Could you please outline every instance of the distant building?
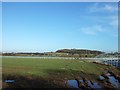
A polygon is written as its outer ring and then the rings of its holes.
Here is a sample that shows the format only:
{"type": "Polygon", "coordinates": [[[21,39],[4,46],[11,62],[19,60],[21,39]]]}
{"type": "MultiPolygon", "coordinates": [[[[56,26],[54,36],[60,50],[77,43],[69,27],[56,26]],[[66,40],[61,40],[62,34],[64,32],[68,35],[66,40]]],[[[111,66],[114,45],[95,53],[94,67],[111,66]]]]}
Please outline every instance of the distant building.
{"type": "Polygon", "coordinates": [[[116,67],[120,67],[120,59],[115,59],[111,60],[104,60],[103,63],[106,64],[112,65],[116,67]]]}

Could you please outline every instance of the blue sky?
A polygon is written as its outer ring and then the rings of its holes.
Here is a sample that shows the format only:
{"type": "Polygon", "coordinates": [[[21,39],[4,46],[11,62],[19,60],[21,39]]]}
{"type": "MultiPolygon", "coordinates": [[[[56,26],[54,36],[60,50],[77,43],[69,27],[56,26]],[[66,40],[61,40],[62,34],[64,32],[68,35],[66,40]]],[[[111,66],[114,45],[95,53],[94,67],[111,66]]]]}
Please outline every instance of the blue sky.
{"type": "Polygon", "coordinates": [[[12,3],[4,2],[2,5],[2,23],[3,47],[3,51],[12,52],[38,52],[55,51],[59,49],[70,48],[86,49],[90,49],[106,51],[117,51],[118,49],[118,18],[117,3],[97,3],[88,2],[82,3],[84,2],[75,3],[69,2],[59,3],[51,2],[47,3],[41,2],[34,3],[32,2],[16,3],[12,3]]]}

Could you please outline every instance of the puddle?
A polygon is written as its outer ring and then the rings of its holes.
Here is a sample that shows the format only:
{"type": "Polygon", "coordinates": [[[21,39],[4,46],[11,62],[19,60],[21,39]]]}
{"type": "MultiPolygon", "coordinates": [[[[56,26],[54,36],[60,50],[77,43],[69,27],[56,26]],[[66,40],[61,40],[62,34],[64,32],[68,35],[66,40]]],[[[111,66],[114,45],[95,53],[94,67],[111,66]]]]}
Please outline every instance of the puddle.
{"type": "Polygon", "coordinates": [[[112,86],[116,88],[120,88],[120,83],[119,82],[113,75],[108,72],[110,71],[107,71],[106,77],[107,76],[109,81],[112,85],[112,86]]]}
{"type": "MultiPolygon", "coordinates": [[[[86,88],[86,83],[84,82],[87,82],[87,88],[88,86],[89,90],[94,89],[95,90],[99,89],[103,89],[103,87],[104,85],[97,83],[99,82],[94,82],[90,80],[87,81],[83,79],[81,80],[77,81],[79,80],[68,80],[67,83],[70,88],[77,88],[81,90],[83,89],[79,86],[79,83],[83,84],[83,86],[84,84],[86,88]]],[[[105,71],[104,75],[100,75],[99,77],[99,81],[100,79],[102,81],[107,79],[109,82],[109,84],[110,82],[112,86],[119,89],[120,87],[120,82],[116,79],[114,75],[108,72],[108,70],[105,70],[105,71]]]]}
{"type": "Polygon", "coordinates": [[[102,80],[106,79],[102,76],[99,76],[100,81],[101,80],[102,80]]]}
{"type": "Polygon", "coordinates": [[[82,80],[79,80],[83,85],[84,81],[82,80]]]}
{"type": "Polygon", "coordinates": [[[12,83],[16,81],[13,80],[5,80],[6,83],[12,83]]]}
{"type": "Polygon", "coordinates": [[[109,80],[109,81],[113,86],[117,88],[120,87],[120,84],[118,80],[114,78],[116,77],[113,76],[108,76],[109,80]]]}
{"type": "Polygon", "coordinates": [[[97,89],[102,88],[102,86],[96,82],[92,82],[92,84],[89,80],[88,82],[88,86],[97,90],[97,89]]]}
{"type": "Polygon", "coordinates": [[[75,80],[68,80],[68,82],[67,82],[69,87],[72,88],[80,88],[78,86],[78,82],[75,80]]]}
{"type": "MultiPolygon", "coordinates": [[[[79,88],[78,84],[77,80],[68,80],[68,82],[67,82],[69,87],[72,88],[78,88],[81,90],[83,89],[79,88]]],[[[102,86],[96,82],[94,82],[88,81],[88,87],[91,88],[95,89],[96,90],[99,88],[102,88],[102,86]]],[[[79,80],[83,85],[84,81],[82,80],[79,80]]]]}

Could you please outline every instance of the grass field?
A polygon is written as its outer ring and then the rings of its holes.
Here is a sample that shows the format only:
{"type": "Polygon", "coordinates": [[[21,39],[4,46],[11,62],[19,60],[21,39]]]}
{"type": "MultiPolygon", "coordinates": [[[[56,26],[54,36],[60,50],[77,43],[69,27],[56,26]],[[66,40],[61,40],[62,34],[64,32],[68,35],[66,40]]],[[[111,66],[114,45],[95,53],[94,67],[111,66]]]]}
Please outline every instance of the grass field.
{"type": "MultiPolygon", "coordinates": [[[[32,87],[33,83],[30,83],[30,81],[35,81],[34,83],[37,83],[41,81],[47,83],[47,87],[60,87],[63,85],[64,88],[64,83],[61,83],[64,81],[69,79],[73,79],[77,78],[79,79],[83,77],[93,80],[97,80],[98,76],[104,72],[104,69],[108,68],[113,71],[113,72],[117,74],[119,71],[115,68],[111,66],[102,65],[85,61],[77,60],[73,60],[55,59],[50,59],[32,58],[4,58],[2,59],[3,75],[3,82],[6,79],[13,79],[17,81],[15,82],[21,84],[21,86],[18,85],[18,87],[23,87],[24,86],[27,87],[32,87]],[[58,85],[51,85],[51,82],[58,85]],[[26,86],[26,82],[27,80],[27,84],[26,86]],[[39,81],[36,82],[36,80],[37,80],[39,81]],[[22,82],[23,84],[23,86],[22,86],[22,82]],[[59,86],[60,84],[61,86],[59,86]]],[[[5,82],[4,87],[10,87],[11,84],[6,83],[5,82]]],[[[41,84],[40,84],[37,86],[39,87],[39,85],[44,86],[41,84]]],[[[15,85],[17,85],[16,83],[15,85]]],[[[37,87],[36,85],[35,87],[37,87]]]]}

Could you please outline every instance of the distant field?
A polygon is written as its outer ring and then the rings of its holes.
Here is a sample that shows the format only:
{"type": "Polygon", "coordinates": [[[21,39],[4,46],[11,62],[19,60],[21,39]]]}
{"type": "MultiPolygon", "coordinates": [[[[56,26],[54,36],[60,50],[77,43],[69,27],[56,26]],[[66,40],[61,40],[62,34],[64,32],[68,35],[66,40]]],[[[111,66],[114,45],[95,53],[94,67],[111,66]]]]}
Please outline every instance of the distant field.
{"type": "MultiPolygon", "coordinates": [[[[99,75],[103,73],[105,68],[108,68],[115,72],[113,73],[118,73],[118,70],[113,67],[104,65],[101,65],[84,61],[78,60],[72,60],[56,59],[48,59],[32,58],[11,58],[7,57],[9,58],[4,58],[2,59],[3,73],[3,79],[15,79],[19,76],[30,77],[45,78],[53,80],[63,80],[79,78],[84,77],[88,79],[96,80],[97,79],[99,75]]],[[[22,82],[22,79],[21,80],[22,82]]]]}

